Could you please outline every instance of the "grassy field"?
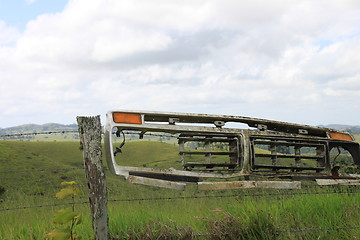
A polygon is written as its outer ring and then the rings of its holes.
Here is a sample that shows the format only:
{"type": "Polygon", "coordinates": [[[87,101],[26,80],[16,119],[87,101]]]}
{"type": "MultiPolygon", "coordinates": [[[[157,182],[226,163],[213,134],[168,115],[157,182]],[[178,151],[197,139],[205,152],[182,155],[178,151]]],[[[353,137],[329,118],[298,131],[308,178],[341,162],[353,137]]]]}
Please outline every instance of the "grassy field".
{"type": "MultiPolygon", "coordinates": [[[[127,184],[122,178],[107,173],[107,180],[109,199],[109,218],[111,234],[114,239],[287,239],[360,239],[360,228],[347,229],[347,227],[360,227],[360,201],[359,186],[317,187],[311,182],[305,182],[303,190],[287,190],[251,189],[199,192],[194,185],[181,192],[138,185],[127,184]],[[310,231],[287,231],[297,229],[319,229],[310,231]],[[325,230],[323,229],[344,228],[335,230],[325,230]]],[[[74,230],[85,239],[92,239],[91,221],[88,204],[83,204],[87,199],[87,192],[82,164],[82,156],[78,142],[36,142],[0,141],[0,239],[44,239],[44,235],[55,227],[52,221],[54,212],[65,206],[51,206],[70,202],[67,200],[60,200],[53,197],[60,189],[61,181],[77,181],[81,190],[77,198],[75,208],[83,214],[83,223],[74,230]]],[[[146,141],[126,142],[123,157],[128,157],[124,164],[168,167],[175,162],[179,164],[177,149],[173,144],[161,143],[153,143],[146,141]],[[144,156],[148,159],[156,159],[144,163],[144,156]],[[161,157],[160,152],[164,153],[161,157]]]]}

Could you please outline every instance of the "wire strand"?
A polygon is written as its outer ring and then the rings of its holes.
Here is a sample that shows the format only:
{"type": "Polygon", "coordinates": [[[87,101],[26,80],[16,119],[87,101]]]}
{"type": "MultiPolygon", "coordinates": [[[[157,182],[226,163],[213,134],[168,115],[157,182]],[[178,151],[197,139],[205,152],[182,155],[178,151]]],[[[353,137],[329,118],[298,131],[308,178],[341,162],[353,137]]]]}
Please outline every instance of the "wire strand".
{"type": "Polygon", "coordinates": [[[226,195],[217,195],[195,196],[190,196],[168,197],[148,198],[144,198],[122,199],[109,199],[108,202],[122,202],[143,201],[149,201],[170,200],[177,200],[181,199],[182,200],[191,199],[212,198],[219,198],[240,197],[249,197],[270,196],[285,196],[306,195],[316,195],[337,194],[353,194],[360,193],[360,191],[358,192],[354,192],[345,191],[341,192],[319,192],[313,193],[309,192],[291,193],[272,193],[260,194],[262,193],[256,194],[246,194],[238,195],[240,194],[226,195]]]}
{"type": "Polygon", "coordinates": [[[342,227],[326,228],[313,228],[299,229],[295,229],[281,230],[278,232],[297,232],[314,231],[322,231],[339,230],[344,230],[355,229],[359,229],[360,227],[360,226],[350,226],[352,227],[348,226],[350,227],[342,227]]]}
{"type": "Polygon", "coordinates": [[[12,170],[4,171],[0,171],[0,173],[10,173],[27,172],[35,172],[52,171],[59,171],[74,170],[78,170],[82,169],[82,170],[85,168],[56,168],[54,169],[43,169],[27,170],[12,170]]]}
{"type": "Polygon", "coordinates": [[[78,131],[72,130],[67,131],[63,130],[65,131],[53,131],[41,132],[25,133],[20,133],[8,134],[0,135],[0,138],[7,137],[16,137],[23,136],[40,135],[57,134],[74,133],[78,133],[78,131]]]}
{"type": "Polygon", "coordinates": [[[52,207],[68,205],[77,204],[75,205],[81,204],[85,204],[90,203],[87,201],[83,201],[85,202],[72,202],[56,204],[41,205],[31,206],[23,206],[11,208],[8,208],[0,209],[0,212],[5,211],[20,210],[36,208],[41,208],[52,207]]]}
{"type": "MultiPolygon", "coordinates": [[[[179,200],[195,199],[208,198],[221,198],[238,197],[242,197],[265,196],[281,196],[304,195],[314,195],[325,194],[323,195],[330,194],[353,194],[360,193],[360,192],[352,192],[344,191],[342,192],[322,192],[310,193],[306,192],[294,193],[284,193],[250,194],[246,194],[238,195],[240,194],[226,195],[217,195],[195,196],[189,196],[169,197],[147,198],[143,198],[121,199],[109,199],[108,202],[125,202],[146,201],[179,200]]],[[[14,208],[10,208],[0,209],[0,211],[15,210],[34,208],[50,207],[71,204],[69,203],[65,203],[63,204],[44,205],[32,206],[22,206],[14,208]]],[[[75,204],[83,204],[88,202],[78,202],[75,204]]]]}

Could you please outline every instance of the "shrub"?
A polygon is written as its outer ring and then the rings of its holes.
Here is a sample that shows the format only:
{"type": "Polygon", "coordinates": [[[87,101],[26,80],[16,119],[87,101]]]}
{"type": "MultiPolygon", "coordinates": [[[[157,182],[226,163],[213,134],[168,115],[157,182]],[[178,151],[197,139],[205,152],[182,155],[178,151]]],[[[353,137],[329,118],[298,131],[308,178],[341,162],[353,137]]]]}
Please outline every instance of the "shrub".
{"type": "Polygon", "coordinates": [[[5,188],[1,186],[0,187],[0,198],[2,198],[2,196],[3,196],[5,192],[5,188]]]}
{"type": "Polygon", "coordinates": [[[143,228],[139,229],[132,229],[127,233],[123,233],[121,239],[118,235],[112,240],[125,239],[131,239],[154,240],[189,240],[194,238],[193,233],[191,228],[181,227],[176,226],[175,223],[169,224],[158,222],[152,222],[148,224],[143,228]]]}
{"type": "Polygon", "coordinates": [[[82,238],[74,232],[74,227],[81,223],[82,219],[80,214],[75,211],[75,203],[74,199],[79,193],[79,189],[75,185],[77,184],[73,181],[71,182],[62,182],[61,185],[64,186],[56,195],[56,198],[61,199],[68,197],[71,197],[72,201],[72,206],[68,208],[62,209],[58,211],[54,214],[54,218],[53,222],[57,225],[57,228],[45,235],[45,238],[48,238],[56,240],[74,240],[82,238]]]}
{"type": "Polygon", "coordinates": [[[214,219],[207,219],[208,225],[209,239],[215,240],[240,239],[276,239],[278,235],[276,228],[273,223],[270,216],[262,212],[260,212],[253,216],[247,221],[238,217],[234,217],[229,213],[225,211],[220,210],[216,210],[215,212],[222,215],[222,217],[218,217],[214,219]]]}

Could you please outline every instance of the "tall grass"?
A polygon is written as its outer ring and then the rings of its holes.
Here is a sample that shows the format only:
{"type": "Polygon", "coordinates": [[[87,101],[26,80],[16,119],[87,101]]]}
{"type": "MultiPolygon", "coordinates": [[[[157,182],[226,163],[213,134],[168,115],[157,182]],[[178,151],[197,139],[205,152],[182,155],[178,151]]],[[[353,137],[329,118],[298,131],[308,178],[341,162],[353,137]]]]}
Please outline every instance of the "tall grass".
{"type": "MultiPolygon", "coordinates": [[[[318,230],[293,232],[287,230],[306,229],[325,229],[360,226],[360,193],[332,193],[347,191],[360,191],[359,186],[319,187],[309,183],[307,188],[300,190],[290,190],[252,189],[199,192],[194,185],[181,192],[138,185],[129,185],[121,178],[107,174],[109,220],[112,237],[118,239],[235,239],[269,239],[360,239],[360,229],[318,230]]],[[[82,190],[77,202],[87,201],[87,192],[83,170],[67,170],[69,171],[19,172],[0,173],[0,185],[6,190],[0,197],[0,209],[13,208],[25,206],[41,206],[59,204],[67,201],[55,199],[54,195],[58,190],[59,183],[65,180],[74,180],[78,182],[82,190]]],[[[59,168],[78,167],[82,165],[82,158],[78,143],[14,142],[1,141],[0,146],[0,171],[15,170],[35,170],[41,168],[59,168]]],[[[4,211],[0,211],[0,239],[43,239],[44,234],[53,229],[52,218],[54,212],[64,206],[53,206],[4,211]]],[[[75,206],[84,216],[84,222],[76,231],[85,239],[92,239],[92,234],[90,212],[87,204],[79,204],[75,206]]],[[[169,157],[173,154],[169,151],[169,157]]]]}
{"type": "MultiPolygon", "coordinates": [[[[110,229],[113,237],[119,239],[134,239],[146,236],[156,240],[160,235],[170,237],[162,239],[178,239],[181,235],[195,239],[232,239],[238,233],[246,239],[356,239],[360,234],[360,229],[350,229],[326,231],[322,230],[315,231],[289,232],[283,230],[323,228],[334,228],[354,226],[359,226],[360,211],[360,197],[359,193],[345,194],[341,193],[337,194],[314,194],[317,190],[309,190],[307,195],[267,195],[269,191],[252,190],[244,191],[236,191],[237,197],[225,197],[234,194],[234,191],[226,191],[206,193],[186,192],[173,194],[167,190],[149,190],[147,186],[128,186],[133,189],[137,199],[140,197],[144,199],[164,197],[181,196],[187,197],[196,196],[204,196],[204,198],[195,198],[158,200],[112,201],[135,198],[134,196],[110,195],[109,210],[110,229]],[[247,196],[252,193],[257,194],[265,194],[262,196],[247,196]],[[214,198],[215,195],[224,197],[214,198]]],[[[0,222],[0,239],[42,239],[43,235],[52,228],[52,215],[59,207],[51,207],[8,211],[2,212],[0,222]]],[[[92,233],[88,205],[77,205],[76,207],[83,213],[85,222],[76,231],[82,235],[84,239],[91,239],[92,233]]],[[[36,199],[24,199],[24,203],[16,202],[21,205],[36,205],[36,199]]],[[[47,198],[42,203],[54,203],[47,198]]],[[[127,186],[120,184],[120,187],[127,186]]]]}
{"type": "MultiPolygon", "coordinates": [[[[202,233],[209,238],[214,237],[220,239],[233,239],[226,234],[243,234],[247,240],[254,236],[254,239],[318,239],[356,239],[355,237],[360,235],[360,229],[353,229],[326,231],[320,230],[316,231],[288,232],[286,230],[325,228],[323,229],[354,226],[358,226],[360,194],[314,194],[309,190],[308,195],[295,195],[291,196],[285,195],[272,196],[266,195],[258,197],[241,197],[241,192],[238,192],[239,197],[210,198],[177,200],[132,202],[122,203],[110,203],[110,224],[113,233],[124,233],[139,232],[142,227],[155,222],[160,222],[168,226],[174,225],[185,228],[190,228],[192,233],[202,233]],[[119,213],[119,208],[124,210],[119,213]]],[[[219,194],[229,195],[223,192],[219,194]]]]}

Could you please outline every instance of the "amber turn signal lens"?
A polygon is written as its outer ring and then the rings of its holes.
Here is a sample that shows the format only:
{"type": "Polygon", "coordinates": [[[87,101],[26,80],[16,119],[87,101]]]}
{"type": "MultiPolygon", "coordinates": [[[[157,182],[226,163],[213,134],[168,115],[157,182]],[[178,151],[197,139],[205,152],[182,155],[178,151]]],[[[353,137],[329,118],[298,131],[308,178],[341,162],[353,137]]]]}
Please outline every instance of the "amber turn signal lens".
{"type": "Polygon", "coordinates": [[[331,139],[335,139],[349,141],[354,141],[353,137],[350,135],[345,133],[331,132],[330,131],[329,135],[331,139]]]}
{"type": "Polygon", "coordinates": [[[113,119],[115,123],[119,123],[134,124],[142,124],[141,114],[130,113],[126,113],[114,112],[113,115],[113,119]]]}

